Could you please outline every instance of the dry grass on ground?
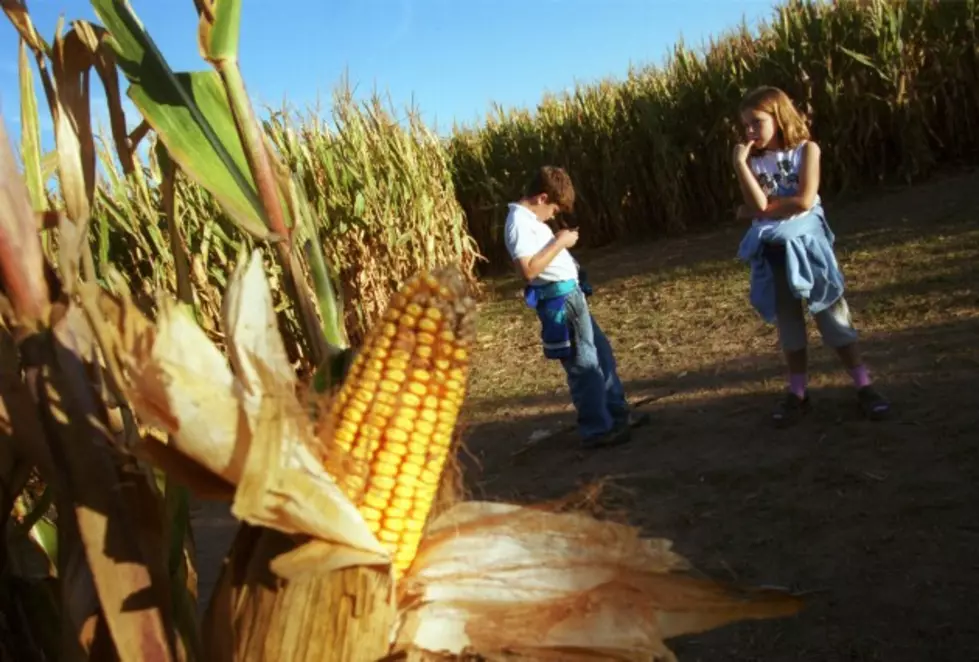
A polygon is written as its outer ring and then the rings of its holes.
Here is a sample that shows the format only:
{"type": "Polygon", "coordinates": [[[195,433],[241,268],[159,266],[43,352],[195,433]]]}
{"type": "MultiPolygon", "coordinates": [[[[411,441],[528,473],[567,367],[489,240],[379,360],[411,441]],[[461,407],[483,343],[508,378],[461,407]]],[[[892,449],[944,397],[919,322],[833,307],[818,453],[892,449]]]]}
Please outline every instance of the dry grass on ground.
{"type": "Polygon", "coordinates": [[[853,311],[874,376],[896,404],[894,420],[876,424],[860,420],[846,376],[812,331],[814,412],[797,430],[777,431],[767,426],[767,413],[783,382],[774,330],[760,322],[747,303],[747,272],[732,256],[744,229],[733,225],[715,233],[652,244],[617,247],[579,256],[597,288],[592,307],[617,352],[621,376],[632,400],[645,400],[654,420],[628,446],[587,454],[576,451],[567,432],[528,446],[530,435],[574,423],[561,367],[543,359],[537,345],[537,318],[519,299],[519,285],[511,278],[490,283],[494,297],[483,305],[479,346],[467,410],[468,484],[476,497],[524,501],[563,496],[589,480],[609,478],[608,505],[623,510],[650,535],[669,537],[700,568],[716,576],[810,592],[808,610],[792,620],[735,626],[674,644],[682,660],[972,660],[979,647],[979,627],[974,606],[979,589],[979,513],[979,370],[979,176],[971,173],[829,209],[853,311]]]}

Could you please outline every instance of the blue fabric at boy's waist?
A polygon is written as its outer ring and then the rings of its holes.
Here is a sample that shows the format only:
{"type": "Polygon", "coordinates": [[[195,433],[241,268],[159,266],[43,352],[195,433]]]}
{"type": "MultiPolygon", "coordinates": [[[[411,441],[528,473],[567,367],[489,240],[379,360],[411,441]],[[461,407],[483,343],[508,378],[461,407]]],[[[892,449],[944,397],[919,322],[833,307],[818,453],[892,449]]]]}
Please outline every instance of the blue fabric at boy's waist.
{"type": "Polygon", "coordinates": [[[536,308],[539,302],[559,297],[565,297],[572,292],[578,287],[578,282],[573,279],[569,279],[561,281],[551,282],[541,285],[528,285],[524,290],[526,304],[532,308],[536,308]]]}
{"type": "Polygon", "coordinates": [[[572,348],[570,329],[566,319],[565,304],[567,297],[578,289],[579,285],[576,280],[571,279],[524,288],[525,300],[528,306],[535,309],[541,324],[541,339],[545,357],[551,359],[563,359],[571,356],[572,348]]]}
{"type": "Polygon", "coordinates": [[[822,207],[818,204],[808,213],[795,219],[749,229],[739,246],[738,257],[749,264],[751,269],[750,301],[765,321],[773,322],[776,316],[775,289],[772,266],[766,256],[766,245],[785,246],[784,265],[790,289],[795,297],[808,300],[811,314],[817,314],[833,305],[843,295],[844,281],[833,251],[834,236],[825,220],[822,207]]]}

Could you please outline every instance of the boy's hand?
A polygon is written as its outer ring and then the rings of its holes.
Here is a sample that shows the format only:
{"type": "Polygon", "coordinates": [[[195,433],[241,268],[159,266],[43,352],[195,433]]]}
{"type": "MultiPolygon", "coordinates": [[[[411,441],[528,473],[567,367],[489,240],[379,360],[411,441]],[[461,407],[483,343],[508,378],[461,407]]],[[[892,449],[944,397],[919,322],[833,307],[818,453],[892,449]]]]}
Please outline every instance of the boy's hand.
{"type": "Polygon", "coordinates": [[[751,142],[744,143],[737,143],[734,148],[732,157],[735,164],[746,163],[750,154],[751,142]]]}
{"type": "Polygon", "coordinates": [[[558,245],[565,249],[573,247],[578,242],[579,234],[577,227],[572,229],[561,229],[555,236],[555,240],[558,245]]]}

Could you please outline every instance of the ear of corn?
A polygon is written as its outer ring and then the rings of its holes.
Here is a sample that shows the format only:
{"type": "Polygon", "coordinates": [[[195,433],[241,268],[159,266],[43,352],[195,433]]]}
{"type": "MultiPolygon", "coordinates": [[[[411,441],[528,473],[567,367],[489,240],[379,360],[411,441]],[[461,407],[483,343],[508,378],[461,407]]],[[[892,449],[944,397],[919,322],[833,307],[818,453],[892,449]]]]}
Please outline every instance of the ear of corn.
{"type": "Polygon", "coordinates": [[[338,480],[382,544],[393,554],[395,574],[402,573],[412,563],[452,444],[453,432],[466,389],[474,327],[475,304],[465,291],[465,281],[459,271],[452,269],[431,274],[424,272],[410,279],[392,298],[380,322],[373,329],[353,364],[332,408],[333,448],[348,456],[350,470],[338,480]]]}

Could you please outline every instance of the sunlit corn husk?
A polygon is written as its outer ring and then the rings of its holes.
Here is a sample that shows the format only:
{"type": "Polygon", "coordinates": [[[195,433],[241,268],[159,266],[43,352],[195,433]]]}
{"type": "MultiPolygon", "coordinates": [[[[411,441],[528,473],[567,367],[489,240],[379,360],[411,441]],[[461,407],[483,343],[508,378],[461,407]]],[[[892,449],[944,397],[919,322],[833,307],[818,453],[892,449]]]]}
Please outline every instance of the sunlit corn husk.
{"type": "MultiPolygon", "coordinates": [[[[173,435],[175,450],[192,459],[235,487],[233,514],[243,521],[309,537],[312,545],[328,541],[326,557],[316,557],[321,565],[341,567],[369,562],[384,565],[389,558],[350,500],[342,493],[313,452],[316,442],[294,392],[296,379],[283,354],[259,251],[254,251],[248,264],[236,270],[226,297],[225,333],[238,375],[233,375],[225,359],[183,307],[164,301],[156,325],[151,327],[133,306],[122,306],[126,314],[115,317],[114,341],[122,372],[117,378],[139,417],[173,435]]],[[[309,553],[299,548],[296,559],[309,553]]],[[[285,568],[299,569],[287,562],[285,568]]]]}
{"type": "Polygon", "coordinates": [[[663,640],[741,620],[788,616],[798,611],[802,603],[795,597],[776,591],[744,592],[683,574],[688,562],[672,551],[668,540],[640,538],[635,528],[573,513],[562,514],[508,504],[469,502],[459,504],[432,522],[412,567],[398,586],[400,619],[394,650],[457,654],[467,650],[490,656],[509,651],[533,659],[616,659],[627,660],[672,659],[663,640]]]}
{"type": "Polygon", "coordinates": [[[369,334],[334,402],[327,453],[336,452],[349,458],[347,474],[337,478],[349,498],[355,502],[371,530],[393,556],[396,577],[411,564],[439,486],[451,446],[453,432],[466,391],[471,349],[475,332],[475,304],[467,294],[465,281],[456,269],[448,269],[431,274],[423,273],[408,280],[395,294],[381,320],[369,334]]]}
{"type": "Polygon", "coordinates": [[[297,542],[276,531],[246,527],[239,531],[210,602],[202,626],[205,649],[203,659],[212,662],[379,662],[388,651],[395,616],[391,574],[366,567],[347,568],[335,571],[322,564],[309,566],[308,570],[283,581],[274,568],[274,559],[281,559],[297,548],[297,542]]]}

